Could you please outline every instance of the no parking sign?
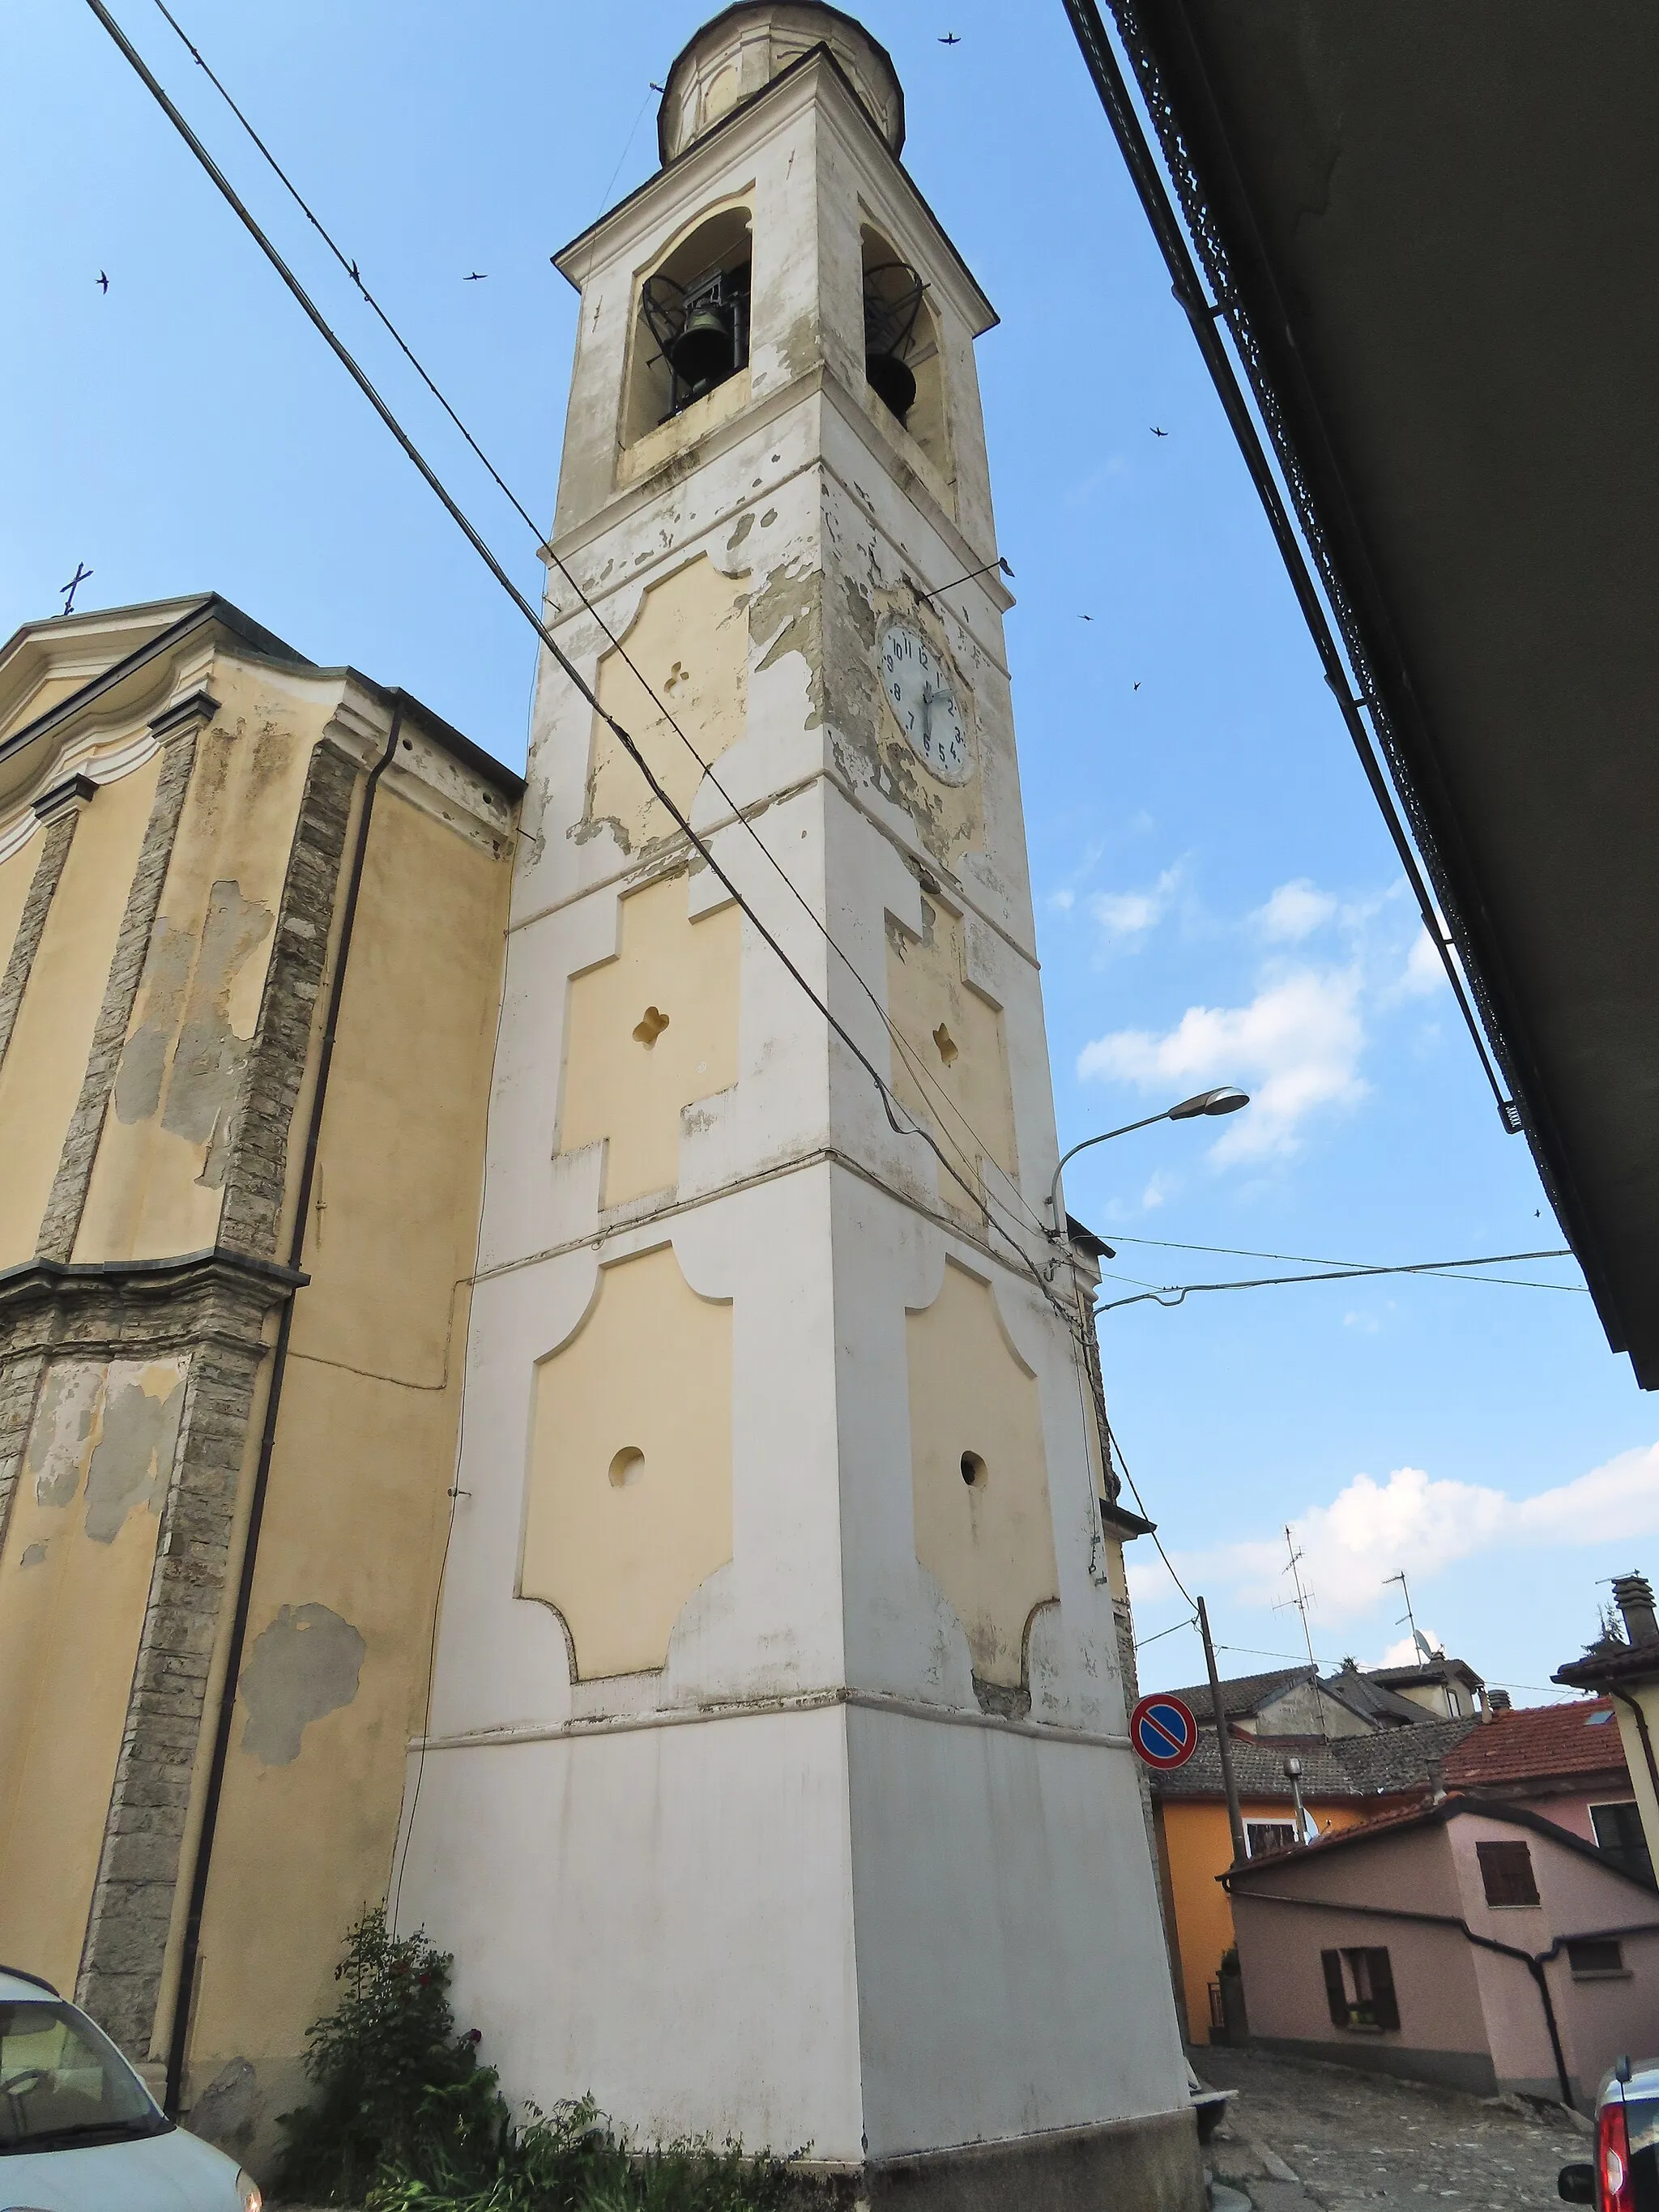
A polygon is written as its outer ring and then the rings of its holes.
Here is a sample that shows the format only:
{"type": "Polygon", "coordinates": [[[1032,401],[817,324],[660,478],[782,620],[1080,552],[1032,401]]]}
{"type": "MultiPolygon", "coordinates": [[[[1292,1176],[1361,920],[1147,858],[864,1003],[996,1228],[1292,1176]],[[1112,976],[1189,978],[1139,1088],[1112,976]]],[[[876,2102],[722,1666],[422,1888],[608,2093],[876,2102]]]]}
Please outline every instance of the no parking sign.
{"type": "Polygon", "coordinates": [[[1143,1762],[1159,1771],[1170,1771],[1183,1765],[1193,1756],[1198,1743],[1198,1725],[1191,1711],[1181,1699],[1168,1693],[1152,1693],[1139,1699],[1130,1717],[1129,1734],[1132,1746],[1143,1762]]]}

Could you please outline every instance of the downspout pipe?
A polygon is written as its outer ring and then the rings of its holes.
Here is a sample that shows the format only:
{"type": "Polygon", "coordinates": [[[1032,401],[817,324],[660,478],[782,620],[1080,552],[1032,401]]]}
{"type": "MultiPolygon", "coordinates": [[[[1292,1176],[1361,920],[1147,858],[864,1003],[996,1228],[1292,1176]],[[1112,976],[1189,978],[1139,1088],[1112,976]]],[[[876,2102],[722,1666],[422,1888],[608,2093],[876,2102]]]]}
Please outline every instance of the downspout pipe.
{"type": "MultiPolygon", "coordinates": [[[[283,1305],[275,1348],[203,1808],[192,1869],[179,1978],[171,2021],[164,2105],[168,2118],[179,2118],[204,1911],[231,1739],[258,1549],[292,1329],[296,1288],[283,1305]]],[[[343,910],[336,957],[302,1158],[288,1257],[289,1268],[299,1271],[303,1255],[322,1123],[378,785],[397,754],[404,716],[406,694],[394,692],[391,726],[384,750],[367,776],[343,910]]]]}
{"type": "Polygon", "coordinates": [[[1656,1808],[1659,1808],[1659,1769],[1645,1713],[1638,1699],[1627,1692],[1609,1682],[1604,1685],[1608,1692],[1632,1710],[1634,1715],[1656,1808]]]}

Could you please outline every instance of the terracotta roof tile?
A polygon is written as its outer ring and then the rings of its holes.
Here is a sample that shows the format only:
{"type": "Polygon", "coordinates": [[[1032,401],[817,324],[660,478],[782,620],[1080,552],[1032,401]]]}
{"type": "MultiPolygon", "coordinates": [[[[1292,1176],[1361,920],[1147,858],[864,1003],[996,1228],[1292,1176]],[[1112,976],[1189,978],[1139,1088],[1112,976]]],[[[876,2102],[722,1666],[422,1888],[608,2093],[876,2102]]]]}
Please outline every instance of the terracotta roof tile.
{"type": "Polygon", "coordinates": [[[1474,1729],[1444,1761],[1447,1784],[1468,1788],[1624,1768],[1626,1763],[1611,1699],[1601,1698],[1499,1713],[1489,1723],[1474,1729]]]}

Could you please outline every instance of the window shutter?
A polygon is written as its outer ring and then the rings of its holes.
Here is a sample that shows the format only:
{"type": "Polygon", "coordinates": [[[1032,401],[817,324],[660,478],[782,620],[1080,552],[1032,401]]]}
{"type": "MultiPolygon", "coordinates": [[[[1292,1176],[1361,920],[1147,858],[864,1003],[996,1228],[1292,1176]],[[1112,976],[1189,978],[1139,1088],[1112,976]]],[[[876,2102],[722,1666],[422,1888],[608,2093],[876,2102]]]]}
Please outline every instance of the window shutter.
{"type": "Polygon", "coordinates": [[[1389,1953],[1386,1947],[1369,1949],[1366,1954],[1371,1998],[1371,2008],[1376,2026],[1382,2030],[1397,2030],[1401,2024],[1396,1995],[1392,1978],[1389,1953]]]}
{"type": "Polygon", "coordinates": [[[1481,1841],[1476,1846],[1486,1903],[1493,1906],[1537,1905],[1540,1902],[1528,1846],[1525,1842],[1481,1841]]]}
{"type": "Polygon", "coordinates": [[[1349,2024],[1349,2009],[1340,1949],[1325,1949],[1321,1954],[1331,2021],[1334,2026],[1346,2029],[1349,2024]]]}

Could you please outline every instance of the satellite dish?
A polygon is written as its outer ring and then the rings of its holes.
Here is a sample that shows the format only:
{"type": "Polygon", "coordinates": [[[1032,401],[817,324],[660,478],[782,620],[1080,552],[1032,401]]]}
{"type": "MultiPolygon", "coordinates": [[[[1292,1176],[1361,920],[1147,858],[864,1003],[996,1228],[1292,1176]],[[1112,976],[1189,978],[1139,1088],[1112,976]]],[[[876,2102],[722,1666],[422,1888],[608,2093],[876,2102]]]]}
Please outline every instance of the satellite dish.
{"type": "Polygon", "coordinates": [[[1413,1631],[1413,1638],[1416,1647],[1425,1659],[1431,1662],[1436,1656],[1425,1636],[1420,1632],[1413,1631]]]}

